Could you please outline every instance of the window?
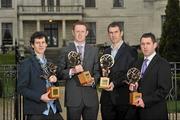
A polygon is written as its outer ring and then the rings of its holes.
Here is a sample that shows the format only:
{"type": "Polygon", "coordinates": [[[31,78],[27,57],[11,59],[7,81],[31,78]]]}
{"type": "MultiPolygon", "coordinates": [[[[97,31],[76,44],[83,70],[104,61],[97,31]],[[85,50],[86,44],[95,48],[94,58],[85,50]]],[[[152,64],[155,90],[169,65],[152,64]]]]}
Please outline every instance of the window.
{"type": "Polygon", "coordinates": [[[85,7],[95,7],[95,0],[85,0],[85,7]]]}
{"type": "Polygon", "coordinates": [[[89,33],[86,39],[86,42],[89,44],[96,44],[96,23],[94,22],[89,22],[87,23],[89,28],[89,33]]]}
{"type": "Polygon", "coordinates": [[[2,23],[2,45],[12,45],[13,43],[12,29],[12,23],[2,23]]]}
{"type": "Polygon", "coordinates": [[[113,7],[123,7],[124,5],[124,0],[113,0],[113,7]]]}
{"type": "Polygon", "coordinates": [[[56,0],[56,11],[60,11],[60,0],[56,0]]]}
{"type": "Polygon", "coordinates": [[[41,0],[42,11],[44,12],[45,10],[45,0],[41,0]]]}
{"type": "Polygon", "coordinates": [[[48,11],[51,12],[55,11],[54,10],[54,0],[47,0],[48,11]]]}
{"type": "Polygon", "coordinates": [[[48,47],[57,47],[58,45],[58,24],[54,23],[48,23],[44,25],[44,31],[48,38],[48,47]]]}
{"type": "Polygon", "coordinates": [[[1,8],[12,8],[12,0],[1,0],[1,8]]]}

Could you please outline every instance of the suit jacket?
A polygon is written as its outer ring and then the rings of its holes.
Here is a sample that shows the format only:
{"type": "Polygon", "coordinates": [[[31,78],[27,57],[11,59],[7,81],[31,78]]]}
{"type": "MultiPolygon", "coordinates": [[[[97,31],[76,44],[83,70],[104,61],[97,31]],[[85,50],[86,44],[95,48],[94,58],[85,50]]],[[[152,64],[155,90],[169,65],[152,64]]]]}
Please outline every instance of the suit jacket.
{"type": "MultiPolygon", "coordinates": [[[[77,75],[73,75],[70,79],[69,72],[70,68],[72,68],[72,67],[68,59],[68,53],[71,51],[76,51],[75,45],[76,44],[72,43],[68,46],[66,47],[61,50],[59,61],[58,71],[58,75],[60,79],[64,79],[66,80],[65,89],[65,105],[68,106],[78,106],[82,103],[80,102],[84,102],[85,105],[90,106],[98,106],[98,98],[97,91],[95,87],[88,86],[88,87],[81,86],[79,81],[77,75]]],[[[92,77],[94,77],[95,81],[95,83],[96,85],[98,81],[100,76],[99,69],[98,50],[98,49],[87,44],[85,44],[84,56],[83,65],[82,65],[84,70],[87,71],[89,71],[92,77]]]]}
{"type": "MultiPolygon", "coordinates": [[[[168,118],[167,108],[166,101],[166,97],[171,87],[171,75],[170,66],[168,62],[164,59],[159,56],[160,55],[155,55],[148,66],[142,78],[139,82],[139,92],[143,93],[142,94],[142,98],[145,104],[145,108],[139,108],[140,118],[142,120],[147,120],[145,119],[154,120],[167,120],[168,118]]],[[[136,67],[140,70],[143,62],[143,59],[140,59],[137,63],[136,67]]]]}
{"type": "MultiPolygon", "coordinates": [[[[47,104],[44,102],[40,100],[41,95],[47,92],[46,83],[46,81],[42,78],[39,76],[42,75],[42,71],[43,72],[39,63],[35,55],[30,56],[32,57],[26,59],[20,63],[20,65],[18,69],[18,74],[17,89],[19,94],[23,95],[24,101],[24,113],[27,114],[42,114],[47,108],[47,104]]],[[[60,113],[62,111],[61,108],[59,101],[60,100],[55,100],[54,103],[57,107],[57,109],[60,113]]]]}
{"type": "MultiPolygon", "coordinates": [[[[134,50],[125,43],[123,43],[119,49],[114,59],[115,61],[115,62],[111,69],[110,67],[110,72],[109,77],[111,82],[112,81],[113,82],[115,86],[113,90],[114,91],[108,91],[102,90],[100,102],[103,105],[127,105],[129,102],[129,92],[128,85],[123,81],[127,80],[127,79],[126,75],[128,70],[133,64],[137,57],[137,51],[134,50]]],[[[111,54],[111,48],[107,48],[104,53],[107,54],[111,54]]]]}

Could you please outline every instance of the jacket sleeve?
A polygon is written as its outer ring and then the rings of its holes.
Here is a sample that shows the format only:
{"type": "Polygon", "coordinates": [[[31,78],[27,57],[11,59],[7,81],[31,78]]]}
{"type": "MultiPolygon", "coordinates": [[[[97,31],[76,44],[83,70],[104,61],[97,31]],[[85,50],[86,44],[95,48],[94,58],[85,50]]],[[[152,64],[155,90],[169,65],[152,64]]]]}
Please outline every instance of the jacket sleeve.
{"type": "Polygon", "coordinates": [[[69,72],[70,68],[67,67],[67,60],[68,62],[67,56],[67,52],[65,48],[62,48],[60,51],[59,61],[58,66],[57,72],[58,78],[59,80],[63,79],[66,80],[70,79],[69,72]]]}
{"type": "Polygon", "coordinates": [[[18,74],[17,89],[18,93],[22,95],[27,98],[37,102],[40,102],[40,98],[41,96],[40,92],[34,91],[36,90],[31,89],[30,84],[32,78],[31,73],[31,65],[30,61],[27,61],[27,60],[23,62],[19,65],[18,70],[18,74]]]}

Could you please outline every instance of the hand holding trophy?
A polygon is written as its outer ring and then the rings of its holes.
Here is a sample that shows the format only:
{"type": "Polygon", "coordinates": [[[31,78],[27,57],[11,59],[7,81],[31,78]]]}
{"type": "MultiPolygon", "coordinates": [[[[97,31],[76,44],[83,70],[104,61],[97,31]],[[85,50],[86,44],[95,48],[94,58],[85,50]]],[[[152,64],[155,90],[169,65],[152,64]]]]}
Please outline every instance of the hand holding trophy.
{"type": "MultiPolygon", "coordinates": [[[[78,66],[81,65],[82,62],[80,58],[80,54],[74,51],[72,51],[68,53],[68,59],[71,65],[71,67],[77,69],[78,68],[79,70],[79,68],[83,69],[82,66],[78,66]]],[[[81,85],[85,85],[92,82],[92,80],[91,75],[89,71],[82,71],[78,73],[78,75],[79,81],[81,85]]]]}
{"type": "MultiPolygon", "coordinates": [[[[52,63],[49,63],[49,62],[45,65],[41,66],[43,70],[43,73],[40,77],[44,78],[45,80],[49,80],[49,82],[56,82],[57,80],[56,76],[56,72],[57,66],[52,63]]],[[[48,92],[49,90],[50,92],[48,95],[49,98],[54,99],[58,99],[60,96],[60,88],[59,87],[51,86],[47,88],[48,92]]]]}
{"type": "Polygon", "coordinates": [[[130,104],[132,105],[136,105],[136,102],[135,102],[137,99],[142,97],[142,93],[137,92],[137,88],[136,88],[135,84],[140,80],[141,74],[139,70],[137,68],[133,67],[134,68],[129,69],[127,73],[127,77],[129,81],[128,83],[130,84],[134,84],[134,86],[131,92],[130,93],[130,104]]]}
{"type": "Polygon", "coordinates": [[[113,56],[112,56],[109,54],[104,54],[100,59],[100,64],[102,71],[102,76],[104,76],[100,78],[100,88],[107,88],[109,85],[110,81],[108,77],[109,73],[110,73],[110,69],[113,65],[114,64],[114,60],[113,56]]]}

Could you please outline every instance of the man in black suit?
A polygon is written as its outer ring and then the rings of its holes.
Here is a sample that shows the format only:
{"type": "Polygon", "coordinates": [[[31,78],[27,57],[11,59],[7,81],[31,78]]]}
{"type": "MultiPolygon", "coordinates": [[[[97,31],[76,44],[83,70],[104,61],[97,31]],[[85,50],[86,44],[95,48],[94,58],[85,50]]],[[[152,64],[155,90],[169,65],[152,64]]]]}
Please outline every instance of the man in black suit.
{"type": "Polygon", "coordinates": [[[54,99],[50,99],[48,96],[50,92],[49,90],[47,93],[47,87],[52,85],[53,84],[57,81],[57,79],[55,75],[48,76],[48,80],[40,76],[44,75],[43,70],[43,66],[46,66],[48,61],[45,57],[44,53],[46,49],[47,45],[47,39],[46,35],[42,32],[35,32],[31,37],[30,44],[32,48],[34,53],[31,56],[20,63],[20,67],[18,69],[18,77],[17,88],[19,93],[23,96],[24,100],[24,113],[26,117],[26,120],[63,120],[63,119],[59,113],[60,112],[62,111],[60,105],[59,100],[54,99]]]}
{"type": "MultiPolygon", "coordinates": [[[[140,46],[144,57],[143,59],[139,59],[135,65],[140,71],[141,69],[141,78],[139,82],[140,83],[136,83],[136,88],[138,88],[139,92],[142,93],[142,98],[138,98],[136,101],[136,115],[138,120],[168,120],[168,114],[167,110],[166,97],[171,87],[171,75],[170,66],[168,62],[157,54],[155,50],[156,50],[157,46],[157,42],[155,37],[154,34],[150,33],[144,33],[141,38],[140,41],[140,46]]],[[[132,90],[133,84],[130,84],[130,85],[129,89],[132,90]]]]}
{"type": "Polygon", "coordinates": [[[88,45],[85,41],[88,34],[88,29],[86,24],[82,21],[79,21],[75,23],[74,22],[72,32],[74,39],[73,43],[70,44],[66,47],[62,49],[60,55],[59,60],[59,64],[58,69],[59,77],[66,80],[65,89],[65,104],[67,108],[67,119],[70,120],[80,120],[82,115],[83,120],[97,120],[98,108],[99,108],[98,97],[96,87],[96,85],[100,76],[99,70],[98,49],[92,46],[88,45]],[[81,85],[79,81],[78,74],[84,71],[89,71],[92,77],[92,82],[89,83],[84,85],[81,85]],[[73,67],[68,59],[68,55],[71,51],[75,51],[80,53],[81,63],[74,66],[73,67]],[[79,47],[82,46],[80,51],[79,47]]]}
{"type": "Polygon", "coordinates": [[[108,27],[107,29],[109,37],[112,43],[111,47],[107,48],[104,53],[105,54],[111,54],[114,58],[115,61],[113,66],[110,69],[110,73],[108,77],[110,78],[110,83],[108,87],[108,88],[102,90],[100,102],[101,104],[101,109],[102,119],[105,120],[124,120],[126,115],[129,108],[129,91],[127,82],[124,81],[127,79],[126,74],[128,70],[136,59],[137,57],[137,51],[134,50],[129,46],[122,40],[123,33],[122,28],[118,22],[112,22],[108,27]]]}

